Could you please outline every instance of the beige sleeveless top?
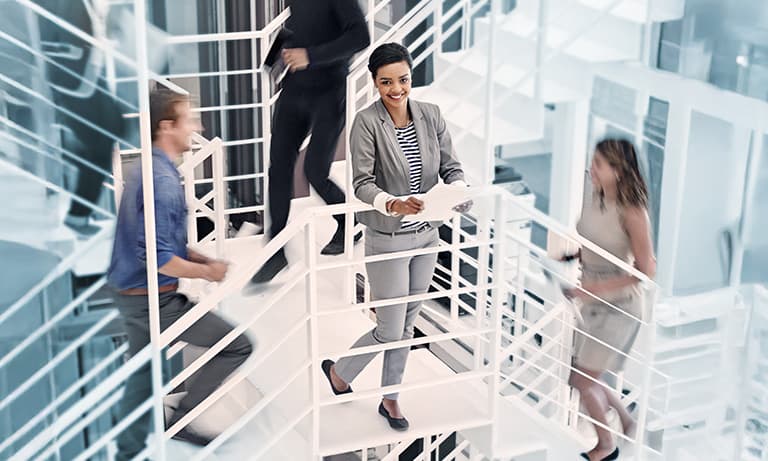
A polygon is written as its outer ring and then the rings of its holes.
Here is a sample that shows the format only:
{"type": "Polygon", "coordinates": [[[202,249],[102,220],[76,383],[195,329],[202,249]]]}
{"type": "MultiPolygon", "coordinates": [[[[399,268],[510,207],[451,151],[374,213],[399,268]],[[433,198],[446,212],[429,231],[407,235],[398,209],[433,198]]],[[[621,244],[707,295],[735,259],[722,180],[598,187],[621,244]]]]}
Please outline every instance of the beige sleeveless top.
{"type": "MultiPolygon", "coordinates": [[[[605,200],[604,207],[601,207],[598,193],[594,191],[592,183],[588,180],[585,185],[585,191],[581,217],[577,224],[577,230],[579,234],[615,256],[631,265],[635,262],[631,250],[631,244],[629,236],[624,227],[621,207],[615,202],[605,200]]],[[[600,256],[584,247],[581,254],[584,272],[609,273],[621,273],[620,269],[600,256]]]]}

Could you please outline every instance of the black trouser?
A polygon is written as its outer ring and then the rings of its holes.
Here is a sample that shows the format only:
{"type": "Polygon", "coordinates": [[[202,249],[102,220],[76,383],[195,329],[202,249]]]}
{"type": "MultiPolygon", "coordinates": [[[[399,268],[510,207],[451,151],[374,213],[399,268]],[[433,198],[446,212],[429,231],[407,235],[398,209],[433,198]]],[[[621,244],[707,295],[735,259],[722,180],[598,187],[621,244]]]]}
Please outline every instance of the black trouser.
{"type": "Polygon", "coordinates": [[[327,204],[336,204],[345,202],[344,192],[329,178],[330,167],[333,161],[338,139],[345,123],[346,97],[346,81],[332,87],[310,88],[295,85],[289,77],[277,102],[272,123],[272,134],[270,150],[269,187],[269,208],[271,220],[270,237],[274,237],[286,226],[293,194],[293,174],[300,147],[310,130],[312,134],[307,150],[304,165],[304,172],[310,184],[327,204]]]}
{"type": "MultiPolygon", "coordinates": [[[[65,142],[64,148],[107,172],[111,172],[112,154],[115,141],[112,137],[63,112],[58,112],[59,122],[71,130],[75,138],[65,142]]],[[[117,137],[123,135],[124,125],[122,117],[122,107],[118,105],[112,96],[97,90],[88,98],[76,98],[56,92],[55,99],[57,105],[71,112],[117,137]]],[[[102,190],[102,184],[107,178],[103,173],[81,163],[75,163],[79,168],[78,183],[74,194],[92,204],[96,203],[102,190]]],[[[73,216],[84,217],[90,214],[92,208],[73,200],[69,213],[73,216]]]]}
{"type": "MultiPolygon", "coordinates": [[[[187,413],[214,391],[218,386],[250,356],[253,348],[249,339],[240,335],[202,367],[195,375],[197,376],[187,390],[187,394],[181,401],[177,409],[177,417],[187,413]]],[[[132,356],[142,350],[150,341],[148,309],[148,297],[116,295],[116,302],[124,322],[129,344],[129,354],[132,356]]],[[[210,311],[201,318],[179,336],[180,340],[196,346],[211,347],[233,329],[231,325],[210,311]]],[[[152,391],[150,363],[136,371],[126,382],[125,393],[120,405],[120,420],[124,418],[151,396],[152,391]]],[[[124,430],[117,439],[118,451],[117,460],[129,460],[144,449],[146,439],[150,426],[150,415],[148,411],[124,430]]],[[[176,292],[160,293],[160,315],[161,331],[166,329],[194,306],[185,296],[176,292]]]]}

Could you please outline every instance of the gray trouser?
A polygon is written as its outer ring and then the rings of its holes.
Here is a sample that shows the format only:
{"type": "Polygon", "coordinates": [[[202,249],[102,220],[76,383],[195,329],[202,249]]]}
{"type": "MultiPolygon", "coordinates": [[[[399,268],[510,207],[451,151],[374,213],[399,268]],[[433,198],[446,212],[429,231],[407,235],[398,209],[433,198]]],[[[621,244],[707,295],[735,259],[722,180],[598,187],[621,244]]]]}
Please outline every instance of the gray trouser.
{"type": "MultiPolygon", "coordinates": [[[[425,293],[430,285],[437,257],[436,253],[411,257],[406,257],[365,264],[373,300],[381,300],[425,293]]],[[[353,344],[352,348],[361,347],[413,338],[414,324],[421,306],[421,301],[377,307],[376,312],[377,324],[375,328],[361,337],[353,344]]],[[[436,229],[430,229],[419,233],[386,235],[367,230],[365,240],[365,254],[369,256],[436,246],[440,240],[436,229]]],[[[385,350],[381,382],[382,386],[401,384],[410,347],[385,350]]],[[[335,365],[335,371],[345,382],[351,383],[355,378],[378,353],[368,353],[341,358],[335,365]]],[[[388,399],[398,399],[397,392],[383,396],[388,399]]]]}
{"type": "MultiPolygon", "coordinates": [[[[187,389],[187,395],[181,400],[174,416],[175,420],[192,409],[209,395],[235,370],[249,357],[252,351],[252,343],[244,335],[240,335],[200,369],[191,385],[187,389]]],[[[127,296],[116,294],[116,302],[124,322],[129,344],[129,354],[132,356],[143,349],[150,341],[148,309],[148,296],[127,296]]],[[[231,325],[215,314],[208,312],[179,336],[179,340],[201,347],[211,347],[234,328],[231,325]]],[[[125,393],[120,405],[120,420],[151,396],[151,369],[148,363],[136,371],[126,382],[125,393]]],[[[117,441],[118,449],[117,460],[129,460],[144,449],[146,437],[150,427],[150,413],[145,413],[121,433],[117,441]]],[[[184,296],[176,292],[160,293],[160,315],[161,331],[166,329],[195,305],[184,296]]]]}

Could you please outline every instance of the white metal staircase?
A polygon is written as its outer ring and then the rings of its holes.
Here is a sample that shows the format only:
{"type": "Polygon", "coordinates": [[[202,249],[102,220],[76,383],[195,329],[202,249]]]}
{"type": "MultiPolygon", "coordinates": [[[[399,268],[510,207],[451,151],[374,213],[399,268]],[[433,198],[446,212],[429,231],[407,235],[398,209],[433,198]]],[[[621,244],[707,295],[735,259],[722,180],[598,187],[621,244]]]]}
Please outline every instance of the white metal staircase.
{"type": "MultiPolygon", "coordinates": [[[[381,359],[375,360],[355,383],[355,393],[334,398],[319,368],[321,359],[343,356],[354,339],[374,325],[369,310],[387,302],[356,302],[356,274],[365,272],[362,248],[347,241],[345,255],[333,258],[318,255],[332,214],[366,210],[359,202],[315,209],[296,202],[290,225],[266,246],[259,237],[230,238],[227,222],[228,209],[222,141],[197,138],[198,148],[181,167],[191,208],[190,239],[200,250],[232,261],[229,279],[213,287],[187,283],[185,289],[200,301],[191,313],[160,335],[159,341],[122,365],[120,359],[126,348],[122,344],[41,409],[39,416],[20,426],[0,444],[0,455],[16,459],[67,459],[66,445],[95,420],[110,413],[122,394],[124,380],[141,365],[160,359],[160,349],[184,356],[185,370],[163,385],[142,407],[75,453],[71,459],[110,459],[116,435],[143,411],[163,412],[175,402],[168,394],[225,345],[204,352],[173,341],[181,330],[212,308],[233,320],[238,327],[224,342],[245,331],[257,345],[250,360],[182,422],[151,438],[145,454],[157,459],[228,459],[303,460],[354,452],[367,459],[368,449],[387,446],[389,451],[382,459],[394,459],[415,440],[424,440],[424,456],[453,434],[458,437],[455,448],[438,459],[575,459],[594,442],[594,435],[579,429],[588,421],[568,383],[572,337],[577,326],[568,305],[545,290],[539,261],[556,255],[557,248],[539,249],[516,230],[516,220],[533,221],[562,238],[603,252],[503,190],[479,187],[473,212],[467,217],[477,224],[473,231],[461,230],[460,217],[452,219],[453,239],[439,248],[477,268],[477,281],[460,280],[457,263],[451,272],[452,287],[423,295],[426,310],[440,323],[442,333],[394,344],[416,346],[460,342],[470,347],[472,362],[466,369],[447,365],[426,347],[412,351],[403,385],[397,386],[412,427],[407,433],[394,433],[374,411],[382,391],[377,381],[381,359]],[[262,290],[244,287],[256,270],[281,246],[286,245],[291,268],[262,290]],[[203,450],[168,439],[190,420],[196,429],[220,435],[203,450]],[[215,225],[209,236],[197,236],[195,218],[207,215],[215,225]],[[450,311],[441,310],[429,300],[446,295],[452,299],[450,311]],[[203,178],[197,165],[212,157],[213,175],[203,178]],[[197,198],[194,185],[212,183],[211,191],[197,198]],[[458,297],[468,292],[476,295],[476,306],[469,306],[458,297]],[[463,251],[476,248],[476,258],[463,251]],[[458,317],[460,307],[470,315],[458,317]]],[[[399,41],[429,17],[434,23],[411,48],[430,40],[431,46],[415,60],[433,59],[436,81],[413,95],[439,104],[449,122],[460,156],[478,185],[488,166],[474,161],[497,146],[520,144],[531,153],[548,147],[544,105],[589,98],[589,61],[636,59],[639,48],[607,50],[599,46],[612,36],[590,36],[595,27],[569,29],[568,16],[589,13],[606,20],[606,33],[624,27],[642,36],[643,27],[626,19],[651,2],[570,0],[548,2],[551,11],[562,5],[569,14],[541,21],[539,3],[519,2],[519,7],[501,18],[493,1],[461,1],[449,11],[439,2],[423,0],[375,41],[399,41]],[[457,52],[441,52],[444,39],[461,28],[475,39],[457,52]],[[563,68],[585,62],[574,78],[563,78],[563,68]],[[493,17],[472,17],[487,6],[493,7],[493,17]],[[451,26],[444,20],[461,13],[461,19],[451,26]],[[492,120],[483,116],[493,102],[492,120]],[[560,36],[574,36],[573,45],[560,36]]],[[[650,368],[650,343],[640,343],[631,356],[633,371],[615,381],[630,392],[625,402],[637,405],[641,429],[636,439],[626,439],[629,456],[653,460],[658,448],[645,439],[644,425],[661,411],[650,401],[651,375],[662,376],[650,368]]],[[[0,398],[0,412],[39,381],[47,379],[66,358],[118,317],[110,310],[15,391],[0,398]]],[[[32,291],[0,314],[0,329],[50,283],[74,267],[89,247],[76,246],[32,291]]],[[[348,121],[355,111],[374,99],[362,54],[353,64],[349,80],[348,121]]],[[[46,335],[105,283],[101,278],[79,297],[56,311],[30,338],[46,335]]],[[[263,50],[286,17],[284,13],[263,30],[246,34],[263,50]]],[[[11,366],[31,339],[0,358],[0,368],[11,366]]],[[[368,2],[368,22],[386,10],[391,1],[368,2]]],[[[263,84],[261,113],[268,115],[275,98],[263,84]]],[[[346,163],[334,166],[337,177],[345,169],[347,191],[350,178],[346,163]]],[[[82,245],[102,244],[111,231],[107,225],[97,240],[82,245]]],[[[261,117],[266,129],[260,143],[269,145],[268,117],[261,117]]],[[[644,320],[643,332],[653,337],[652,317],[644,320]]],[[[243,39],[241,34],[222,34],[213,41],[243,39]]],[[[651,10],[647,17],[654,21],[665,18],[663,11],[651,10]]],[[[60,207],[41,200],[40,209],[51,210],[60,207]]],[[[625,271],[645,278],[632,268],[619,264],[625,271]]],[[[178,43],[194,42],[194,38],[180,37],[178,43]]],[[[653,300],[653,285],[649,282],[649,299],[653,300]]]]}

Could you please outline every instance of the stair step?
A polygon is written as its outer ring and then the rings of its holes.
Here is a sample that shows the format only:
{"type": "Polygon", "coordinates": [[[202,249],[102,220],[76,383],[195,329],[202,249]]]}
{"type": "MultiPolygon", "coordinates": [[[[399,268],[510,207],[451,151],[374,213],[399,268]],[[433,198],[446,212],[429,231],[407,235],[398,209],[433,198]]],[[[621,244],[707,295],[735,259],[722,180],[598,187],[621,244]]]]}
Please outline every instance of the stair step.
{"type": "Polygon", "coordinates": [[[481,453],[494,455],[488,457],[494,459],[519,459],[523,460],[532,459],[565,460],[578,460],[580,453],[592,447],[596,441],[584,437],[575,430],[559,426],[513,398],[498,398],[497,402],[495,426],[498,431],[495,447],[491,447],[491,430],[487,428],[478,428],[462,432],[481,453]],[[546,452],[546,457],[540,457],[546,452]]]}

